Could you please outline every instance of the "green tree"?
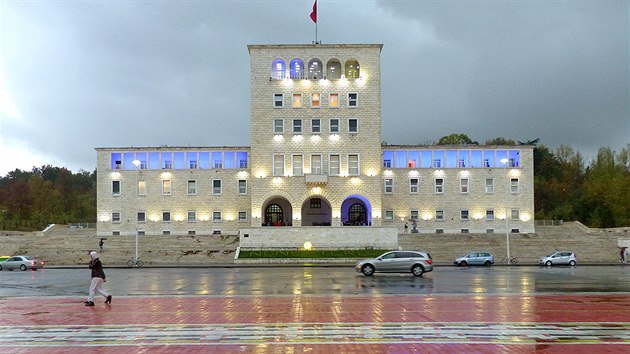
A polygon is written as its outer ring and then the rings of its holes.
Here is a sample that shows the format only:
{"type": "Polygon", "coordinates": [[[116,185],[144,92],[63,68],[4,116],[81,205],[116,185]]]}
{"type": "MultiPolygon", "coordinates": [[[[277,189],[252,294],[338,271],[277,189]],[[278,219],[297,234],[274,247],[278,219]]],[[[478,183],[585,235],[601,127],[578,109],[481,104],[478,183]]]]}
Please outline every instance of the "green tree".
{"type": "Polygon", "coordinates": [[[465,134],[459,133],[461,134],[454,134],[456,133],[445,136],[444,136],[437,141],[437,145],[465,145],[472,144],[476,145],[479,143],[471,139],[465,134]]]}

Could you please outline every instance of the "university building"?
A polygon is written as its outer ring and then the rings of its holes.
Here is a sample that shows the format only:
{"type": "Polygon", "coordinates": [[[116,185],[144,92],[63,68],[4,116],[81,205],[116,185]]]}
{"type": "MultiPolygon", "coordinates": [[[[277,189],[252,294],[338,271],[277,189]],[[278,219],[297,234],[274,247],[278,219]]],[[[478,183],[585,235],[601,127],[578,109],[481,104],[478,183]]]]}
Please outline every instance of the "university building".
{"type": "MultiPolygon", "coordinates": [[[[240,232],[242,245],[254,247],[291,246],[308,239],[326,246],[389,246],[407,223],[410,232],[438,234],[467,233],[534,233],[533,146],[419,146],[381,144],[381,44],[311,44],[307,45],[249,45],[251,102],[251,145],[228,147],[131,147],[97,148],[98,179],[97,184],[98,235],[203,235],[240,232]]],[[[423,123],[419,121],[416,129],[421,130],[423,123]]]]}

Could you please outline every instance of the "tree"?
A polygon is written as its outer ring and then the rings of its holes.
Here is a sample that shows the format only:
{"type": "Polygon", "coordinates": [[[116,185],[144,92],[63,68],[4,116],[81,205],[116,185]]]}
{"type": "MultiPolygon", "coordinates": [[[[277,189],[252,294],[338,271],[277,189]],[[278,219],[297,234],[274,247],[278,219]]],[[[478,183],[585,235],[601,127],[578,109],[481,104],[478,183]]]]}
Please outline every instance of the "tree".
{"type": "Polygon", "coordinates": [[[511,146],[515,146],[517,144],[514,140],[501,137],[498,137],[493,139],[485,141],[485,145],[511,146]]]}
{"type": "Polygon", "coordinates": [[[459,133],[461,134],[455,134],[455,133],[447,136],[443,136],[437,143],[437,145],[462,145],[473,144],[477,146],[478,142],[472,140],[465,134],[459,133]]]}

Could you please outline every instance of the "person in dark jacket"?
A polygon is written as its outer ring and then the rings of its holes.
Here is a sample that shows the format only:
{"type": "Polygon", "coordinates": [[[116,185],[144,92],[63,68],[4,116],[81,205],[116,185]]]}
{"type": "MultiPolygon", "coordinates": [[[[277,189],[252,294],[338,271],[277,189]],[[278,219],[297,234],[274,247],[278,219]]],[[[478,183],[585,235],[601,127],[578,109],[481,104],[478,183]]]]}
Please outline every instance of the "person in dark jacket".
{"type": "Polygon", "coordinates": [[[89,265],[90,270],[91,268],[91,274],[92,280],[90,285],[88,297],[85,302],[85,306],[94,306],[94,299],[95,291],[102,295],[106,298],[105,303],[107,304],[111,304],[112,296],[106,292],[101,288],[102,284],[106,281],[106,276],[103,270],[102,264],[96,251],[91,251],[90,254],[91,259],[89,265]]]}

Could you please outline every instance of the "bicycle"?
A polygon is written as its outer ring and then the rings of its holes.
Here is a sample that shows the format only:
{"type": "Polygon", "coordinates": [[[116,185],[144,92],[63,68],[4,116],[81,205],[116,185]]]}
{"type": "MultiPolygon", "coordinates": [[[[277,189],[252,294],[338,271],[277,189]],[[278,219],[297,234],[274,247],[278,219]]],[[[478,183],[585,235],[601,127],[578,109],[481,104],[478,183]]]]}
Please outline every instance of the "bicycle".
{"type": "Polygon", "coordinates": [[[134,266],[138,267],[142,267],[143,265],[143,260],[142,262],[139,258],[137,259],[134,257],[128,261],[127,264],[128,267],[134,267],[134,266]]]}
{"type": "Polygon", "coordinates": [[[518,264],[518,259],[515,257],[511,257],[508,259],[507,257],[503,257],[501,260],[501,264],[508,265],[514,265],[518,264]]]}

